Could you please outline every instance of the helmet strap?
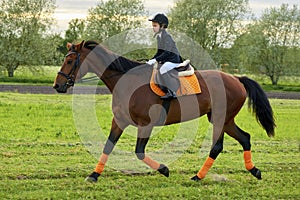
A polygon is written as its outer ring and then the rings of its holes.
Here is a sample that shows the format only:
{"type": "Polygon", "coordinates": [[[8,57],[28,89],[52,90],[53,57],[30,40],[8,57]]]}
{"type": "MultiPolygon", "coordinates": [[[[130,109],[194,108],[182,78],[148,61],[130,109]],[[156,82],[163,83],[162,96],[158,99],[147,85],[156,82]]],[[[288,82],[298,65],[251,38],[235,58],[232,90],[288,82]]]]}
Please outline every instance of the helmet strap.
{"type": "Polygon", "coordinates": [[[155,33],[153,37],[154,37],[154,38],[162,32],[165,28],[161,26],[159,30],[159,32],[155,33]]]}

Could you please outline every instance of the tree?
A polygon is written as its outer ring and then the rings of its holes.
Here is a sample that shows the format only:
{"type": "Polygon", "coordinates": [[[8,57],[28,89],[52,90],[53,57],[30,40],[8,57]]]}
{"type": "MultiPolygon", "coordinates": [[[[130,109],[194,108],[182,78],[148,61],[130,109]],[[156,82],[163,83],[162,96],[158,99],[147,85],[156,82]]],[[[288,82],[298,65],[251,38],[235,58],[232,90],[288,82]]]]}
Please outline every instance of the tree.
{"type": "MultiPolygon", "coordinates": [[[[44,59],[42,63],[44,65],[49,65],[54,66],[61,65],[61,64],[63,61],[64,57],[66,54],[66,52],[60,50],[61,44],[63,43],[64,39],[58,34],[53,34],[55,35],[51,35],[44,37],[42,43],[40,44],[47,48],[41,48],[41,51],[43,52],[39,53],[44,55],[44,59]]],[[[65,44],[64,49],[66,49],[66,45],[65,44]]]]}
{"type": "Polygon", "coordinates": [[[178,0],[170,11],[169,16],[171,19],[170,27],[178,31],[186,34],[201,45],[205,50],[209,52],[217,63],[221,62],[220,51],[223,48],[230,47],[234,41],[241,33],[240,33],[243,26],[242,22],[248,12],[248,0],[214,0],[210,1],[204,0],[178,0]]]}
{"type": "Polygon", "coordinates": [[[65,32],[65,36],[63,41],[61,45],[58,46],[60,52],[65,55],[67,52],[66,46],[68,42],[80,42],[82,41],[84,37],[85,27],[85,20],[75,18],[77,19],[72,19],[69,23],[68,29],[65,32]]]}
{"type": "Polygon", "coordinates": [[[123,31],[140,27],[142,22],[141,18],[146,15],[145,9],[143,4],[141,0],[107,0],[109,1],[100,0],[99,4],[95,8],[91,8],[88,13],[86,29],[85,33],[86,37],[92,39],[102,41],[106,39],[123,31]]]}
{"type": "Polygon", "coordinates": [[[13,1],[7,0],[2,0],[0,3],[0,37],[1,41],[0,48],[1,53],[0,56],[0,63],[6,68],[9,78],[13,76],[15,71],[19,65],[39,65],[44,63],[45,58],[48,54],[43,49],[50,49],[50,44],[44,44],[45,36],[52,23],[52,19],[51,16],[55,7],[55,0],[17,0],[13,1]]]}
{"type": "Polygon", "coordinates": [[[76,41],[74,40],[82,39],[84,34],[85,26],[84,20],[80,19],[74,19],[70,21],[69,24],[68,30],[66,30],[65,35],[65,39],[69,41],[76,41]]]}
{"type": "Polygon", "coordinates": [[[297,66],[299,66],[299,62],[295,56],[299,53],[300,43],[300,36],[299,32],[300,28],[300,11],[295,5],[291,8],[286,4],[282,4],[280,8],[274,8],[266,9],[263,14],[262,17],[253,24],[249,26],[247,32],[235,42],[234,48],[236,52],[240,53],[240,59],[243,55],[243,64],[250,66],[252,66],[252,71],[255,70],[264,73],[269,77],[273,85],[277,85],[280,76],[284,75],[292,71],[296,71],[297,66]]]}
{"type": "Polygon", "coordinates": [[[266,10],[261,18],[258,23],[262,30],[262,32],[266,38],[268,47],[263,53],[262,56],[263,61],[262,65],[265,69],[266,75],[270,77],[273,85],[277,85],[280,76],[284,75],[289,68],[290,63],[287,59],[289,50],[296,47],[300,48],[300,37],[299,33],[300,27],[300,11],[295,4],[292,8],[289,8],[288,4],[282,4],[280,8],[272,8],[266,10]]]}

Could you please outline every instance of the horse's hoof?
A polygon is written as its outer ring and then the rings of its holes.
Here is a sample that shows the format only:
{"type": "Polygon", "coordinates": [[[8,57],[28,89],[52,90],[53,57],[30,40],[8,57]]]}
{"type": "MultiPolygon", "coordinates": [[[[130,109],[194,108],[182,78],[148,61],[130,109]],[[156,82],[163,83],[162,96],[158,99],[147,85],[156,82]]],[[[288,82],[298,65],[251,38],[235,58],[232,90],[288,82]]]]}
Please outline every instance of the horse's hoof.
{"type": "Polygon", "coordinates": [[[87,182],[94,183],[98,182],[96,181],[98,180],[93,177],[88,176],[85,180],[87,182]]]}
{"type": "Polygon", "coordinates": [[[85,180],[86,182],[95,183],[97,182],[98,178],[100,175],[99,173],[95,172],[92,173],[92,174],[88,176],[85,180]]]}
{"type": "Polygon", "coordinates": [[[196,181],[196,182],[201,180],[196,174],[195,176],[191,178],[191,180],[196,181]]]}
{"type": "Polygon", "coordinates": [[[158,170],[160,173],[167,177],[169,177],[169,171],[168,167],[164,166],[166,165],[161,164],[158,170]]]}
{"type": "Polygon", "coordinates": [[[261,171],[255,167],[253,168],[250,170],[249,170],[251,174],[257,178],[257,179],[261,180],[262,179],[261,175],[261,171]]]}

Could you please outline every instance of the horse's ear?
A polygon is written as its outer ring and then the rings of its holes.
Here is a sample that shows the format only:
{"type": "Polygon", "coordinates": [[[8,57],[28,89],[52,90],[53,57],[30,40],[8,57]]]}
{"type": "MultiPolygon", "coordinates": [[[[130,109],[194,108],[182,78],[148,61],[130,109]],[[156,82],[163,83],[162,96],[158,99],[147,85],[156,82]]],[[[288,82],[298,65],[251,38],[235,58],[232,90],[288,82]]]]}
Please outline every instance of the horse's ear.
{"type": "Polygon", "coordinates": [[[73,44],[68,42],[66,45],[66,48],[69,50],[71,47],[72,45],[73,44]]]}

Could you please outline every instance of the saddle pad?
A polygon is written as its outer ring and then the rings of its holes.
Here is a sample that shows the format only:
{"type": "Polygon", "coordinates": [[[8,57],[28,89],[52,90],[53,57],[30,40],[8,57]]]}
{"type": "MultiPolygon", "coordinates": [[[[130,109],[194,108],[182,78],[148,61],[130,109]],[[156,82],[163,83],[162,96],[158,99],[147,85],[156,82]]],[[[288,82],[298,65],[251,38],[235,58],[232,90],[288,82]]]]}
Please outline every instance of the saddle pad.
{"type": "MultiPolygon", "coordinates": [[[[197,78],[195,74],[191,75],[192,76],[179,77],[180,82],[180,86],[176,93],[178,97],[181,96],[196,94],[202,93],[201,92],[201,90],[200,85],[197,78]]],[[[157,70],[153,70],[152,76],[150,82],[150,87],[154,93],[158,95],[159,96],[163,96],[166,94],[155,84],[154,77],[156,76],[157,70]]]]}

